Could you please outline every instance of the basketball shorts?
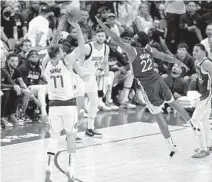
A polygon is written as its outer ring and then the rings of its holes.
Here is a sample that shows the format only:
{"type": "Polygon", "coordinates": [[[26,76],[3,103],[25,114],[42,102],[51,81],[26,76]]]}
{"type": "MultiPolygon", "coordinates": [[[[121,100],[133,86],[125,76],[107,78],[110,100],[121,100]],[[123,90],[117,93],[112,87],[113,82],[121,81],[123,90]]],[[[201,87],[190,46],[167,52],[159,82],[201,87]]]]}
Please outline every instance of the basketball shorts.
{"type": "Polygon", "coordinates": [[[141,88],[144,99],[149,110],[152,114],[157,114],[161,112],[163,107],[165,103],[170,103],[174,101],[174,99],[170,90],[164,81],[160,76],[158,79],[148,84],[142,85],[141,88]]]}
{"type": "Polygon", "coordinates": [[[85,95],[84,86],[83,80],[78,76],[80,75],[75,74],[73,75],[75,88],[74,93],[75,97],[84,96],[85,95]]]}
{"type": "Polygon", "coordinates": [[[84,83],[84,87],[85,93],[94,92],[96,92],[97,94],[98,88],[96,78],[96,76],[92,75],[91,75],[89,79],[89,81],[85,82],[84,83]]]}
{"type": "Polygon", "coordinates": [[[50,129],[50,133],[57,133],[62,131],[63,129],[67,132],[72,133],[74,128],[74,126],[77,122],[78,118],[78,114],[77,107],[76,105],[69,105],[65,106],[50,106],[49,109],[49,115],[50,129]]]}

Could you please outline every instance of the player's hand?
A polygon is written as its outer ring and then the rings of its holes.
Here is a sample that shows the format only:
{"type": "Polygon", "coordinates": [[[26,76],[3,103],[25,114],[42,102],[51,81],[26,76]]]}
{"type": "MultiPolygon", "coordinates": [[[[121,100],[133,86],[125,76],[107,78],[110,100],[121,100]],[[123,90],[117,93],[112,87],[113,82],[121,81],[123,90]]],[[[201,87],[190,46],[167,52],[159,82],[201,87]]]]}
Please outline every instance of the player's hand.
{"type": "Polygon", "coordinates": [[[79,29],[80,27],[78,23],[76,22],[78,21],[72,21],[68,20],[68,21],[75,29],[79,29]]]}
{"type": "Polygon", "coordinates": [[[187,66],[187,64],[186,66],[183,62],[181,65],[181,67],[185,68],[186,72],[190,70],[187,66]]]}
{"type": "Polygon", "coordinates": [[[83,73],[79,75],[81,79],[85,82],[88,82],[90,78],[90,75],[85,73],[83,73]]]}
{"type": "Polygon", "coordinates": [[[20,95],[21,93],[21,87],[20,89],[19,85],[14,85],[14,90],[16,91],[17,95],[20,95]]]}

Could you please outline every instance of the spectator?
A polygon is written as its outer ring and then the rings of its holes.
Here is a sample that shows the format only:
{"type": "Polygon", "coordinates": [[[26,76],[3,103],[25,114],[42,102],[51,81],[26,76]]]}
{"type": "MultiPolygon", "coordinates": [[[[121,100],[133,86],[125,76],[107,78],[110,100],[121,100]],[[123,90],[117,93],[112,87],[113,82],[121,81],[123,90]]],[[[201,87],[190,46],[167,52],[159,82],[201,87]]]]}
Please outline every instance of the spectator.
{"type": "Polygon", "coordinates": [[[180,21],[180,27],[182,31],[182,40],[188,44],[189,48],[189,52],[191,52],[194,45],[198,43],[202,40],[202,35],[200,29],[201,31],[201,19],[200,15],[195,11],[197,11],[197,7],[196,2],[192,1],[190,1],[187,6],[187,10],[186,14],[182,15],[181,14],[180,21]]]}
{"type": "Polygon", "coordinates": [[[19,67],[23,62],[27,61],[27,55],[31,48],[32,47],[31,42],[29,39],[24,39],[21,43],[20,47],[22,51],[18,54],[19,64],[18,63],[19,67]]]}
{"type": "Polygon", "coordinates": [[[167,34],[166,39],[169,50],[171,50],[172,53],[175,53],[176,51],[176,46],[179,44],[180,40],[180,31],[179,26],[180,20],[180,16],[185,13],[185,5],[183,1],[184,0],[174,0],[172,1],[166,0],[165,5],[166,9],[165,9],[167,21],[167,34]]]}
{"type": "Polygon", "coordinates": [[[153,20],[150,14],[150,12],[148,8],[148,4],[146,2],[142,2],[140,6],[139,5],[139,10],[138,15],[135,20],[134,23],[134,33],[139,33],[137,32],[144,31],[146,34],[150,28],[153,28],[153,20]]]}
{"type": "Polygon", "coordinates": [[[20,94],[20,87],[13,82],[8,72],[4,69],[6,60],[6,57],[1,57],[1,91],[3,94],[3,96],[1,96],[1,125],[3,125],[3,127],[7,126],[5,127],[13,126],[12,123],[8,122],[9,121],[5,118],[6,116],[6,108],[7,106],[10,93],[10,89],[12,89],[18,94],[20,94]]]}
{"type": "Polygon", "coordinates": [[[212,41],[210,41],[212,38],[212,23],[210,24],[208,24],[206,28],[206,32],[207,38],[206,38],[201,41],[201,45],[202,43],[205,47],[209,55],[209,58],[212,59],[211,56],[211,50],[210,43],[208,43],[212,41]]]}
{"type": "Polygon", "coordinates": [[[27,35],[27,38],[31,41],[32,45],[32,47],[40,46],[45,47],[47,46],[47,42],[49,30],[49,24],[48,17],[52,15],[52,13],[50,7],[44,5],[43,7],[42,5],[40,12],[38,16],[31,20],[30,24],[29,22],[29,27],[27,35]]]}
{"type": "Polygon", "coordinates": [[[82,32],[87,32],[88,34],[88,39],[91,39],[92,37],[93,32],[92,34],[92,30],[91,26],[87,23],[89,23],[89,12],[85,9],[83,9],[81,10],[82,14],[82,18],[80,22],[79,23],[80,26],[82,30],[82,32]]]}
{"type": "Polygon", "coordinates": [[[177,64],[174,64],[172,68],[170,73],[167,78],[164,79],[164,80],[168,86],[172,93],[175,99],[177,99],[182,96],[186,96],[187,94],[188,88],[188,84],[187,86],[186,80],[184,80],[182,75],[183,71],[181,67],[177,64]]]}
{"type": "Polygon", "coordinates": [[[8,7],[3,7],[1,10],[1,39],[8,45],[9,49],[13,49],[15,47],[11,44],[10,39],[13,39],[18,40],[17,27],[15,26],[15,22],[13,17],[11,16],[12,10],[10,6],[6,6],[8,7]]]}
{"type": "Polygon", "coordinates": [[[27,57],[27,61],[25,61],[19,68],[18,66],[18,70],[21,74],[21,80],[23,87],[25,94],[26,92],[26,96],[27,97],[23,98],[22,107],[24,113],[25,113],[30,97],[32,98],[37,106],[41,108],[41,119],[38,121],[47,124],[48,124],[47,118],[46,107],[46,102],[45,98],[46,94],[46,86],[44,85],[39,85],[40,82],[43,76],[42,73],[42,71],[39,60],[39,56],[37,52],[38,51],[32,50],[28,53],[27,57]]]}
{"type": "MultiPolygon", "coordinates": [[[[196,74],[195,65],[195,60],[188,52],[188,45],[185,43],[181,43],[178,45],[176,57],[177,58],[183,62],[189,69],[190,70],[186,72],[184,69],[182,73],[181,72],[181,76],[187,81],[188,85],[190,81],[192,75],[196,74]]],[[[173,64],[170,63],[168,67],[168,70],[172,71],[173,64]]]]}
{"type": "Polygon", "coordinates": [[[23,10],[22,14],[21,15],[25,26],[28,28],[29,24],[29,23],[33,18],[37,17],[39,13],[40,1],[29,1],[29,7],[27,9],[23,10]]]}
{"type": "MultiPolygon", "coordinates": [[[[18,85],[20,86],[15,86],[14,88],[15,90],[13,90],[13,89],[9,91],[9,97],[7,102],[6,109],[5,108],[6,113],[5,116],[8,116],[8,121],[12,123],[14,125],[21,125],[21,127],[24,123],[18,120],[15,116],[15,114],[17,110],[18,106],[20,103],[21,98],[20,94],[17,90],[19,88],[21,87],[18,81],[18,80],[21,76],[20,75],[20,71],[19,73],[17,69],[18,63],[18,57],[16,54],[12,53],[8,55],[6,64],[5,69],[5,70],[9,75],[9,76],[12,80],[12,81],[18,85]],[[15,87],[18,87],[17,89],[15,87]]],[[[12,84],[11,82],[10,84],[12,84]]]]}
{"type": "Polygon", "coordinates": [[[119,37],[124,31],[124,29],[121,24],[116,18],[116,15],[114,13],[110,13],[106,15],[106,22],[112,31],[115,32],[119,37]]]}
{"type": "Polygon", "coordinates": [[[27,27],[24,23],[23,19],[21,15],[21,8],[20,6],[16,6],[14,10],[15,12],[14,17],[15,23],[16,29],[17,27],[18,38],[17,40],[23,39],[23,38],[27,32],[27,27]]]}
{"type": "Polygon", "coordinates": [[[114,9],[113,2],[111,1],[93,1],[91,5],[91,8],[89,13],[91,21],[93,22],[93,29],[96,30],[98,24],[95,18],[95,16],[100,17],[101,19],[101,17],[105,18],[104,16],[108,13],[114,13],[114,9]]]}

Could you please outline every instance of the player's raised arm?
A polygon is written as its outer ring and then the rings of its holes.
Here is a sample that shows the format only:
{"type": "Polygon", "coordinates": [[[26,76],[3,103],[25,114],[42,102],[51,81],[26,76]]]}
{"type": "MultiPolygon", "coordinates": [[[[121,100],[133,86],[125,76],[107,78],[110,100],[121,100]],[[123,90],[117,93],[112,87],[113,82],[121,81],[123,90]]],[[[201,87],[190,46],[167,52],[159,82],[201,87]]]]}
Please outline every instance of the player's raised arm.
{"type": "MultiPolygon", "coordinates": [[[[63,15],[60,20],[59,23],[58,27],[56,31],[50,44],[50,46],[54,46],[58,45],[58,43],[61,37],[61,32],[64,26],[66,20],[66,16],[64,15],[63,15]]],[[[42,62],[42,69],[45,70],[46,65],[50,59],[49,54],[48,56],[48,52],[43,59],[42,62]]]]}
{"type": "Polygon", "coordinates": [[[81,29],[78,23],[77,22],[73,22],[69,21],[70,24],[76,29],[78,38],[78,47],[73,50],[73,52],[72,52],[66,56],[65,57],[64,59],[67,65],[73,64],[76,60],[85,55],[85,42],[84,37],[82,33],[81,29]]]}
{"type": "Polygon", "coordinates": [[[122,50],[126,52],[128,54],[128,58],[129,57],[131,62],[134,61],[135,57],[136,59],[136,52],[133,47],[128,44],[124,43],[118,35],[114,32],[109,29],[101,20],[96,17],[96,19],[99,24],[105,31],[118,45],[119,46],[120,46],[122,50]]]}
{"type": "Polygon", "coordinates": [[[168,54],[167,54],[160,52],[155,48],[152,48],[151,46],[153,56],[156,58],[157,58],[170,63],[176,63],[180,65],[180,66],[185,68],[187,72],[189,69],[183,62],[168,54]]]}

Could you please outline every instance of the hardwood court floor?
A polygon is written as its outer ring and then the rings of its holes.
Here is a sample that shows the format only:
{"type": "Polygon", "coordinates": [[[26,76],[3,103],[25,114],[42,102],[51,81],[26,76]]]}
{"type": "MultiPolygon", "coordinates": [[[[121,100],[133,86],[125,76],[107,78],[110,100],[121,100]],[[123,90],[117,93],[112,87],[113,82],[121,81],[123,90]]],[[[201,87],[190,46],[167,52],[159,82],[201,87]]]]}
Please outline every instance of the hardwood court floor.
{"type": "MultiPolygon", "coordinates": [[[[204,159],[194,159],[190,158],[190,154],[197,145],[192,133],[191,128],[179,126],[169,126],[174,139],[178,145],[179,151],[174,158],[170,159],[168,155],[169,153],[166,143],[159,131],[158,127],[156,123],[152,123],[152,119],[148,113],[141,112],[141,107],[134,111],[130,111],[126,114],[125,112],[110,113],[99,115],[96,124],[99,128],[104,127],[100,130],[104,135],[102,139],[84,137],[84,132],[80,132],[79,136],[83,137],[83,141],[77,144],[76,178],[80,181],[87,182],[156,182],[160,181],[173,182],[212,182],[212,155],[204,159]]],[[[48,141],[48,137],[32,141],[24,142],[16,142],[17,144],[1,146],[1,181],[6,182],[44,182],[44,171],[47,161],[45,153],[48,141]]],[[[65,151],[65,137],[62,136],[59,146],[60,154],[58,155],[57,162],[60,168],[65,169],[67,165],[67,155],[65,151]]],[[[66,177],[55,166],[53,169],[53,182],[67,182],[66,177]]],[[[181,120],[172,118],[171,119],[173,125],[180,125],[181,120]]],[[[4,137],[8,136],[5,133],[4,137]]]]}

